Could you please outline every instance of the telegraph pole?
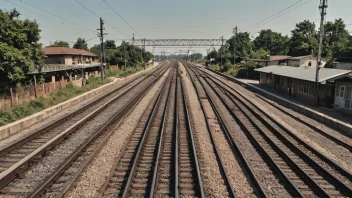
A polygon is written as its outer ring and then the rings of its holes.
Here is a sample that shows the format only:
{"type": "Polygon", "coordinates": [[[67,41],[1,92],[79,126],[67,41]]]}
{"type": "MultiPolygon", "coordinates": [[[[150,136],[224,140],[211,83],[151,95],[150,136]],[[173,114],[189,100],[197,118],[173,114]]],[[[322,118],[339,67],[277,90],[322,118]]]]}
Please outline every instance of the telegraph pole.
{"type": "Polygon", "coordinates": [[[102,18],[100,18],[100,29],[97,30],[100,30],[101,47],[101,77],[104,81],[104,66],[103,64],[105,63],[103,63],[105,60],[104,39],[103,40],[104,32],[103,34],[104,28],[103,29],[104,22],[102,18]]]}
{"type": "Polygon", "coordinates": [[[124,70],[123,68],[124,72],[126,68],[126,44],[124,41],[124,70]]]}
{"type": "Polygon", "coordinates": [[[316,92],[315,97],[316,101],[316,105],[319,105],[319,72],[322,61],[322,57],[321,56],[323,44],[324,28],[324,22],[326,14],[326,10],[328,6],[327,4],[327,0],[320,0],[320,4],[319,9],[321,12],[320,30],[319,35],[320,36],[319,41],[319,48],[317,60],[316,73],[316,80],[315,78],[316,84],[316,92]]]}
{"type": "Polygon", "coordinates": [[[146,68],[146,54],[145,43],[145,39],[144,37],[143,42],[144,56],[144,71],[146,68]]]}
{"type": "Polygon", "coordinates": [[[236,50],[236,46],[237,42],[236,44],[237,36],[237,30],[238,30],[237,26],[233,29],[234,37],[234,62],[233,60],[235,66],[236,60],[236,56],[235,58],[236,54],[235,56],[236,50]]]}
{"type": "Polygon", "coordinates": [[[222,44],[220,48],[220,69],[222,69],[222,51],[223,41],[223,37],[222,35],[221,40],[222,44]]]}

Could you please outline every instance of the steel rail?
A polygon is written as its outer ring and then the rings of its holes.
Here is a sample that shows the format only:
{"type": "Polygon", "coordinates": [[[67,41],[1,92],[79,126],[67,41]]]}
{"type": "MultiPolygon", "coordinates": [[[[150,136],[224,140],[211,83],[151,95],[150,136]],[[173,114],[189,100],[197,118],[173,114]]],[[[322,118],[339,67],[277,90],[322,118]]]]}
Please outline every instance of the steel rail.
{"type": "Polygon", "coordinates": [[[270,101],[262,96],[255,94],[256,96],[264,101],[271,106],[279,110],[283,113],[287,115],[301,123],[309,127],[323,136],[327,138],[341,146],[347,149],[351,152],[352,152],[352,145],[349,144],[333,136],[322,130],[310,123],[299,117],[292,114],[285,109],[277,105],[273,104],[274,103],[270,101]]]}
{"type": "Polygon", "coordinates": [[[236,153],[238,153],[241,160],[242,160],[247,172],[249,173],[253,182],[257,189],[255,189],[255,190],[260,197],[269,197],[265,192],[263,189],[262,185],[257,181],[259,181],[257,177],[255,175],[253,171],[240,148],[230,133],[230,131],[226,125],[223,119],[223,118],[219,112],[213,101],[210,97],[210,95],[206,92],[209,102],[212,107],[222,130],[223,130],[224,134],[225,137],[231,146],[231,150],[236,157],[236,153]]]}
{"type": "MultiPolygon", "coordinates": [[[[89,103],[81,107],[77,110],[73,112],[71,112],[60,119],[54,122],[34,133],[22,139],[17,141],[12,144],[5,147],[0,150],[0,157],[1,157],[10,152],[15,150],[26,143],[38,137],[44,133],[61,124],[72,117],[81,113],[84,112],[87,107],[94,105],[101,101],[103,99],[124,88],[125,86],[138,80],[143,80],[146,76],[145,76],[141,79],[137,77],[145,74],[141,74],[129,80],[126,83],[120,87],[117,88],[89,103]]],[[[162,65],[155,67],[155,69],[162,66],[162,65]]],[[[151,73],[153,73],[154,69],[152,69],[151,73]]]]}
{"type": "MultiPolygon", "coordinates": [[[[296,187],[289,179],[270,156],[265,150],[263,146],[258,142],[256,140],[252,134],[251,134],[247,128],[242,122],[234,113],[231,108],[227,105],[223,99],[217,92],[213,90],[213,87],[209,85],[210,88],[212,89],[219,99],[224,106],[229,112],[236,121],[240,127],[244,132],[250,141],[261,154],[263,155],[264,159],[279,176],[287,185],[291,192],[290,191],[291,195],[293,193],[295,198],[296,197],[304,197],[299,191],[296,187]]],[[[209,95],[208,91],[205,89],[205,85],[203,83],[202,85],[206,93],[209,95]]],[[[211,101],[215,100],[210,97],[211,101]]]]}
{"type": "MultiPolygon", "coordinates": [[[[148,122],[143,133],[143,136],[139,144],[138,149],[135,156],[133,160],[133,164],[128,177],[127,181],[123,190],[122,196],[123,198],[128,197],[129,190],[132,182],[132,178],[135,173],[136,168],[138,161],[140,155],[146,139],[147,135],[149,134],[149,130],[151,123],[154,118],[155,110],[157,108],[153,108],[153,110],[148,120],[148,122]]],[[[167,96],[167,100],[165,105],[164,107],[165,111],[163,114],[163,122],[164,122],[166,111],[167,104],[169,100],[169,96],[171,88],[171,82],[170,85],[167,96]]],[[[157,101],[155,104],[155,105],[159,105],[160,99],[163,92],[161,92],[157,101]]]]}
{"type": "MultiPolygon", "coordinates": [[[[274,134],[279,137],[280,141],[285,142],[287,146],[295,151],[294,154],[301,156],[306,163],[313,167],[313,169],[317,170],[334,182],[337,189],[339,188],[343,189],[345,195],[352,194],[352,190],[337,178],[329,173],[330,172],[326,170],[309,157],[308,155],[303,152],[282,135],[275,129],[265,120],[250,107],[242,101],[242,100],[232,93],[226,90],[226,93],[232,102],[236,104],[239,108],[245,114],[242,109],[242,104],[254,115],[263,123],[268,127],[269,127],[274,134]],[[235,97],[241,104],[241,105],[236,102],[232,97],[235,97]]],[[[304,171],[297,165],[282,151],[280,151],[282,156],[291,161],[292,166],[302,174],[304,179],[312,185],[316,191],[320,196],[329,196],[327,192],[323,189],[304,171]]],[[[243,99],[247,101],[273,122],[279,126],[280,128],[293,137],[296,137],[292,133],[266,113],[241,94],[236,91],[243,99]]],[[[281,150],[263,131],[259,130],[264,137],[268,140],[273,147],[276,147],[276,150],[281,150]]],[[[220,87],[221,85],[217,83],[211,78],[209,74],[208,75],[209,79],[213,81],[216,85],[220,87]]],[[[251,118],[247,116],[249,120],[251,118]]]]}
{"type": "Polygon", "coordinates": [[[186,96],[184,89],[184,85],[178,74],[178,77],[181,85],[180,87],[182,91],[183,106],[184,108],[185,115],[187,122],[187,126],[189,135],[191,139],[191,143],[193,158],[196,170],[197,175],[198,187],[198,193],[200,196],[201,197],[205,197],[202,180],[201,173],[199,166],[198,158],[195,143],[194,136],[191,123],[191,119],[189,115],[189,111],[187,105],[186,96]]]}
{"type": "MultiPolygon", "coordinates": [[[[241,103],[243,105],[244,105],[266,125],[270,128],[271,128],[274,133],[281,141],[286,143],[286,145],[290,145],[289,148],[293,149],[296,154],[297,155],[301,156],[306,163],[313,167],[317,172],[321,172],[326,177],[330,180],[334,182],[335,184],[336,189],[342,189],[343,193],[346,195],[351,195],[352,193],[352,189],[345,184],[339,179],[337,178],[324,168],[316,162],[310,157],[300,149],[279,132],[275,129],[266,121],[258,114],[252,110],[249,106],[242,102],[237,98],[241,103]]],[[[327,192],[323,189],[312,179],[311,180],[307,172],[305,178],[309,179],[316,188],[320,188],[325,192],[320,195],[322,195],[329,196],[327,192]]],[[[267,115],[266,115],[268,118],[276,124],[287,133],[289,134],[293,134],[292,133],[279,123],[277,122],[267,115]]],[[[258,107],[252,104],[255,108],[259,109],[258,107]]],[[[276,144],[272,143],[274,144],[276,148],[276,144]]],[[[299,168],[298,166],[295,168],[299,168]]],[[[304,172],[302,169],[302,173],[304,172]]],[[[232,100],[234,99],[229,98],[232,100]]],[[[338,166],[337,163],[336,166],[338,166]]],[[[290,136],[293,137],[292,135],[290,136]]]]}
{"type": "MultiPolygon", "coordinates": [[[[148,120],[145,124],[143,131],[145,132],[147,127],[149,127],[148,124],[148,122],[154,115],[158,105],[161,99],[161,97],[163,93],[171,75],[169,70],[169,74],[168,76],[165,80],[161,88],[156,95],[156,98],[151,100],[149,104],[150,105],[152,105],[150,112],[149,113],[148,108],[144,111],[143,115],[147,114],[148,116],[147,120],[148,120]]],[[[101,198],[102,198],[108,187],[110,181],[114,174],[114,171],[119,164],[119,163],[123,156],[122,153],[118,156],[118,157],[112,168],[110,173],[106,180],[100,189],[100,191],[98,197],[101,198]]],[[[125,151],[127,148],[129,144],[129,143],[133,137],[135,132],[131,134],[128,139],[124,144],[121,150],[121,151],[125,151]]],[[[134,131],[138,128],[138,124],[134,129],[134,131]]],[[[136,147],[140,144],[140,140],[138,144],[136,147]]]]}
{"type": "Polygon", "coordinates": [[[78,128],[99,113],[109,106],[109,104],[117,100],[127,93],[130,90],[141,83],[143,80],[128,88],[118,95],[111,99],[103,105],[98,108],[65,130],[47,142],[19,161],[3,172],[0,173],[0,189],[4,188],[7,184],[17,177],[19,173],[23,171],[29,167],[34,159],[45,156],[45,153],[64,140],[72,133],[78,128]]]}
{"type": "MultiPolygon", "coordinates": [[[[291,114],[284,109],[276,105],[274,105],[269,101],[262,96],[256,93],[255,95],[263,100],[281,111],[287,115],[306,125],[323,136],[324,136],[332,141],[333,141],[343,147],[344,147],[350,151],[352,151],[352,145],[341,140],[333,136],[318,128],[306,121],[298,117],[291,114]]],[[[226,80],[229,80],[237,84],[239,83],[234,82],[230,77],[226,75],[212,70],[208,68],[205,68],[208,70],[213,73],[215,73],[219,75],[219,77],[218,76],[212,76],[214,77],[218,80],[220,81],[218,77],[222,78],[226,80]]],[[[225,85],[237,92],[237,90],[234,90],[232,87],[228,86],[225,82],[225,85]]],[[[310,118],[314,120],[315,120],[319,122],[320,121],[313,118],[310,118]]],[[[332,128],[330,127],[326,125],[327,127],[332,128]]],[[[241,86],[245,87],[242,85],[241,85],[241,86]]]]}
{"type": "MultiPolygon", "coordinates": [[[[175,147],[174,154],[175,159],[174,166],[174,174],[173,172],[174,178],[174,188],[175,196],[173,197],[179,197],[179,174],[178,176],[179,169],[179,165],[178,167],[179,161],[179,157],[178,159],[179,152],[179,148],[178,144],[179,138],[179,126],[178,107],[178,91],[177,93],[178,83],[177,84],[176,82],[175,105],[175,114],[174,112],[175,120],[174,128],[175,130],[175,139],[174,143],[175,147]]],[[[177,80],[175,81],[177,82],[177,80]]]]}
{"type": "Polygon", "coordinates": [[[218,163],[219,165],[220,170],[222,174],[221,174],[225,183],[226,187],[230,197],[234,198],[236,197],[235,192],[230,181],[228,177],[227,171],[221,158],[220,152],[219,152],[213,136],[213,133],[208,120],[206,117],[206,114],[203,102],[201,98],[200,99],[199,91],[196,85],[195,84],[193,77],[190,73],[191,73],[186,65],[188,63],[184,62],[183,63],[187,71],[190,75],[191,81],[196,92],[203,114],[205,122],[206,122],[207,130],[211,140],[213,149],[218,163]]]}
{"type": "MultiPolygon", "coordinates": [[[[292,137],[301,144],[309,150],[320,158],[326,163],[328,164],[334,168],[342,175],[346,177],[350,180],[352,180],[352,175],[351,173],[335,163],[335,162],[331,160],[319,152],[315,149],[299,138],[293,133],[289,130],[283,126],[269,115],[264,111],[260,108],[257,107],[258,111],[265,115],[267,117],[273,122],[278,125],[278,126],[292,137]]],[[[243,98],[243,99],[249,103],[254,106],[256,106],[253,102],[248,99],[241,93],[231,87],[225,83],[217,79],[219,81],[228,88],[228,89],[233,91],[243,98]]],[[[235,97],[236,97],[233,93],[229,92],[227,92],[234,96],[235,97]]],[[[220,86],[221,86],[219,83],[215,82],[217,84],[220,86]]],[[[210,76],[209,73],[208,76],[210,76]]]]}
{"type": "MultiPolygon", "coordinates": [[[[59,177],[61,173],[67,169],[73,162],[73,161],[79,157],[82,153],[93,141],[113,124],[122,120],[145,95],[149,90],[160,78],[164,74],[164,69],[158,76],[137,94],[123,107],[111,118],[96,132],[80,146],[76,149],[74,153],[68,157],[66,159],[56,170],[56,171],[46,178],[44,180],[29,196],[29,198],[39,197],[45,190],[47,188],[59,177]]],[[[107,140],[111,135],[113,130],[111,130],[105,139],[107,140]]],[[[98,146],[97,150],[100,150],[98,146]]],[[[103,146],[103,144],[100,145],[103,146]]]]}
{"type": "MultiPolygon", "coordinates": [[[[149,193],[149,197],[152,198],[154,194],[157,178],[158,171],[159,167],[159,161],[161,153],[161,149],[163,140],[163,137],[165,126],[167,114],[168,106],[170,99],[169,99],[170,97],[172,85],[172,80],[170,86],[169,91],[167,97],[168,98],[165,105],[163,114],[162,119],[161,127],[159,130],[160,132],[159,143],[157,143],[158,147],[157,150],[156,158],[154,162],[155,165],[154,168],[151,185],[151,189],[149,193]]],[[[139,156],[137,156],[137,154],[135,159],[138,160],[139,156]]],[[[143,147],[143,142],[141,144],[143,147]]],[[[132,173],[133,171],[129,172],[132,173]]],[[[125,185],[128,186],[129,184],[125,185]]],[[[125,197],[124,195],[123,197],[125,197]]]]}

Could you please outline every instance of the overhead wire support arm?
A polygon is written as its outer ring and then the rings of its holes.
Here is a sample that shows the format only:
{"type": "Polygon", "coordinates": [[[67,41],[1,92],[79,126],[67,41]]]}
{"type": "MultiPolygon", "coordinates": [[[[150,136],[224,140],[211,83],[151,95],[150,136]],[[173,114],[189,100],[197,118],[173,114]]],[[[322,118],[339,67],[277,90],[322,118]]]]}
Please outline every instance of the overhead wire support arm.
{"type": "Polygon", "coordinates": [[[133,45],[138,46],[221,46],[222,44],[222,39],[134,39],[133,41],[133,45]]]}

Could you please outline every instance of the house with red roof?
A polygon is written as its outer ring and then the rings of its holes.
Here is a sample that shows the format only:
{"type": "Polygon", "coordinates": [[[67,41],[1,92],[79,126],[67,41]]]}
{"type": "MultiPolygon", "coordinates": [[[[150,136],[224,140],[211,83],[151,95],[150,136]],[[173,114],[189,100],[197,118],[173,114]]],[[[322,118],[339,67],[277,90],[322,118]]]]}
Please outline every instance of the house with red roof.
{"type": "Polygon", "coordinates": [[[100,76],[100,67],[101,65],[98,61],[97,55],[89,51],[72,48],[60,47],[46,47],[42,49],[45,55],[44,65],[36,70],[31,72],[31,74],[35,75],[40,73],[44,78],[46,82],[53,82],[64,81],[69,82],[78,79],[83,76],[82,85],[86,79],[88,79],[89,75],[93,75],[100,76]]]}

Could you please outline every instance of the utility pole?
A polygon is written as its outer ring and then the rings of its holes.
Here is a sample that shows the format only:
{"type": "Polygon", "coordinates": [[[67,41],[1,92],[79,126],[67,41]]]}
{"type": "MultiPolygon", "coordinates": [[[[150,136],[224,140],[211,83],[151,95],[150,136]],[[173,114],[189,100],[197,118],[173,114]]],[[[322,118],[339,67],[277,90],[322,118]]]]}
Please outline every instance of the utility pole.
{"type": "Polygon", "coordinates": [[[237,32],[238,30],[237,25],[233,30],[234,35],[235,33],[234,37],[234,60],[233,61],[235,66],[236,61],[236,57],[235,56],[236,56],[235,52],[236,54],[236,46],[237,42],[236,44],[237,38],[237,32]]]}
{"type": "Polygon", "coordinates": [[[326,10],[328,6],[327,4],[327,0],[320,0],[320,4],[319,9],[321,12],[320,30],[319,35],[320,36],[319,41],[319,48],[317,60],[316,73],[316,80],[315,78],[316,84],[316,92],[315,97],[316,101],[316,105],[319,105],[319,72],[322,61],[322,57],[321,56],[323,44],[324,28],[324,22],[326,14],[326,10]]]}
{"type": "Polygon", "coordinates": [[[222,35],[221,40],[222,44],[220,48],[220,68],[222,71],[222,51],[223,41],[223,37],[222,35]]]}
{"type": "Polygon", "coordinates": [[[146,68],[146,52],[145,43],[145,39],[144,37],[143,42],[144,56],[144,71],[146,68]]]}
{"type": "Polygon", "coordinates": [[[124,41],[124,67],[123,71],[125,71],[126,67],[126,44],[124,41]]]}
{"type": "Polygon", "coordinates": [[[100,18],[100,29],[96,29],[99,30],[100,30],[101,47],[101,77],[104,81],[104,63],[105,59],[104,44],[104,38],[103,40],[104,35],[103,30],[104,32],[104,26],[103,28],[104,22],[102,18],[100,18]]]}

